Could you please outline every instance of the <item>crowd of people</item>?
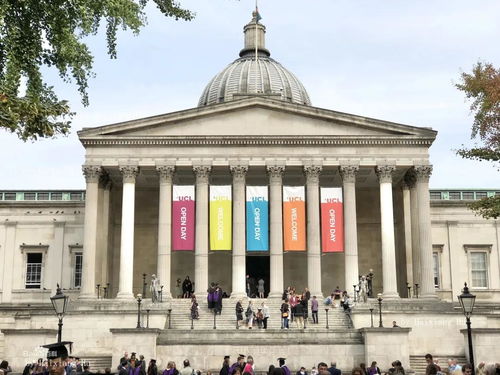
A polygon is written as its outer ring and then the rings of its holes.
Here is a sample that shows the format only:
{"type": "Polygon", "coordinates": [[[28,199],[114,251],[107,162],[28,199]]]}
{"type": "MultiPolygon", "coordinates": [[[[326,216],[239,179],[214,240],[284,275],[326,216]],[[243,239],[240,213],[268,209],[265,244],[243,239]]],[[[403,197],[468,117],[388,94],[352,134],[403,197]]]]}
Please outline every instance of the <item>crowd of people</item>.
{"type": "MultiPolygon", "coordinates": [[[[89,364],[74,357],[69,357],[64,360],[50,363],[46,360],[40,359],[35,362],[26,364],[22,375],[80,375],[103,374],[130,375],[216,375],[217,370],[209,370],[195,369],[187,358],[179,369],[174,361],[166,361],[165,365],[157,364],[157,359],[150,359],[147,364],[143,355],[125,352],[116,370],[112,372],[110,368],[96,370],[90,368],[89,364]]],[[[309,369],[301,365],[297,370],[289,368],[286,364],[286,358],[277,358],[277,364],[261,367],[258,372],[270,375],[340,375],[344,374],[359,375],[406,375],[406,371],[399,360],[393,361],[388,369],[381,370],[375,360],[367,367],[365,363],[361,363],[348,371],[343,371],[337,367],[337,363],[333,360],[329,366],[324,362],[320,362],[309,369]]],[[[256,364],[254,358],[250,355],[239,354],[233,364],[229,355],[224,356],[218,375],[256,375],[256,364]]],[[[441,367],[438,361],[430,354],[425,354],[426,366],[425,375],[473,375],[473,367],[469,364],[459,365],[455,359],[449,359],[447,366],[441,367]]],[[[480,362],[475,370],[475,375],[500,375],[500,363],[488,364],[480,362]]],[[[7,361],[3,360],[0,364],[0,375],[6,375],[12,371],[7,361]]]]}

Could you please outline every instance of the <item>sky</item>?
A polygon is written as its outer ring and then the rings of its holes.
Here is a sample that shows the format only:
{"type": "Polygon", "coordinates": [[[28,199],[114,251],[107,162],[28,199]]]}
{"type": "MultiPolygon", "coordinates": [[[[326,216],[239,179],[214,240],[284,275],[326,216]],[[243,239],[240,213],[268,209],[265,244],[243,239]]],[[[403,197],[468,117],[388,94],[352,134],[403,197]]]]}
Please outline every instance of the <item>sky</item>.
{"type": "MultiPolygon", "coordinates": [[[[430,127],[438,131],[438,137],[429,151],[434,169],[430,182],[431,188],[500,188],[500,173],[492,164],[463,160],[453,152],[462,145],[471,146],[470,130],[473,119],[463,93],[454,88],[462,71],[470,71],[474,63],[480,60],[500,66],[500,2],[496,0],[469,1],[461,0],[424,1],[420,0],[343,1],[337,0],[259,0],[259,9],[263,24],[267,26],[266,45],[273,57],[298,77],[309,93],[313,106],[416,126],[430,127]]],[[[75,133],[83,127],[92,127],[196,107],[199,97],[209,80],[237,57],[243,45],[243,26],[250,21],[255,0],[179,0],[183,6],[196,12],[196,17],[192,22],[177,21],[163,17],[152,4],[147,8],[148,24],[137,37],[130,32],[120,32],[118,38],[118,59],[112,61],[106,54],[105,33],[86,39],[95,57],[93,70],[96,74],[89,86],[90,106],[82,107],[75,85],[61,82],[54,71],[47,71],[47,81],[55,87],[60,97],[69,100],[75,113],[70,136],[24,143],[11,134],[0,129],[0,189],[83,189],[86,185],[80,169],[84,159],[84,150],[75,133]]]]}

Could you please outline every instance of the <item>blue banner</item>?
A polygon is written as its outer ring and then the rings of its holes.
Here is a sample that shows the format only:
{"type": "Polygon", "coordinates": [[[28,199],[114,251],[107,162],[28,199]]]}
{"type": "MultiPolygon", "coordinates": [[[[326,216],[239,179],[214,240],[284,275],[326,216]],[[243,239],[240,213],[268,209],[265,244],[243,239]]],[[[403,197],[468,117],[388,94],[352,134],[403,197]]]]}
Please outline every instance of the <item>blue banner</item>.
{"type": "Polygon", "coordinates": [[[246,211],[246,239],[247,251],[269,251],[269,213],[268,190],[267,186],[247,186],[246,211]]]}

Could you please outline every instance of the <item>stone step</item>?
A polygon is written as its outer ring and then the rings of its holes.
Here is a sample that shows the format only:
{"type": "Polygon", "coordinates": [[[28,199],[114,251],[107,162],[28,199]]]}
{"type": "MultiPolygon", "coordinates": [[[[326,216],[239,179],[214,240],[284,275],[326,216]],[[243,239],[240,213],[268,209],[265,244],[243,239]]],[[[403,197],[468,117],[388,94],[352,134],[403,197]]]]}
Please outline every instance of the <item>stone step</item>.
{"type": "Polygon", "coordinates": [[[112,373],[117,372],[112,367],[112,356],[87,356],[83,354],[79,355],[80,354],[74,354],[75,357],[79,357],[83,363],[89,363],[89,369],[93,374],[98,372],[103,373],[106,368],[110,368],[112,373]]]}

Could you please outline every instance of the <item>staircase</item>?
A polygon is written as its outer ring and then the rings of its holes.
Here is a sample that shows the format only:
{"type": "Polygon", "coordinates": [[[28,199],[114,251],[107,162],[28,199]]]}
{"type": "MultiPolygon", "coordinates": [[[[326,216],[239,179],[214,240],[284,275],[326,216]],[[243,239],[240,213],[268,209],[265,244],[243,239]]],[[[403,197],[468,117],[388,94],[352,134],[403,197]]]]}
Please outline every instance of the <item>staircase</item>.
{"type": "Polygon", "coordinates": [[[98,373],[96,372],[104,373],[105,368],[110,368],[112,373],[116,371],[112,367],[112,356],[86,356],[82,355],[82,356],[75,355],[76,357],[80,357],[81,361],[89,364],[89,368],[92,373],[98,373]]]}
{"type": "MultiPolygon", "coordinates": [[[[206,300],[198,300],[199,306],[199,319],[192,322],[190,312],[191,303],[190,299],[171,299],[171,329],[182,330],[186,330],[191,329],[191,323],[194,330],[203,329],[201,330],[213,329],[214,323],[214,314],[208,309],[206,300]]],[[[227,298],[223,300],[223,306],[221,315],[216,315],[216,328],[223,330],[232,330],[236,328],[235,299],[227,298]]],[[[281,329],[281,314],[280,309],[282,301],[278,299],[257,299],[252,299],[255,312],[264,301],[269,308],[270,316],[268,323],[268,329],[281,329]]],[[[352,328],[352,323],[349,316],[345,314],[341,308],[329,309],[328,318],[328,324],[330,329],[345,329],[352,328]]],[[[306,330],[323,330],[326,326],[326,314],[324,309],[320,309],[319,314],[319,324],[312,324],[312,318],[309,311],[309,317],[306,322],[306,330]]],[[[290,319],[289,326],[291,330],[298,329],[295,324],[290,319]]],[[[244,310],[248,305],[248,298],[244,298],[242,303],[244,310]]],[[[239,329],[247,329],[246,324],[243,324],[239,329]]],[[[168,328],[169,321],[167,317],[165,329],[168,328]]],[[[253,329],[257,329],[257,323],[255,320],[253,329]]]]}
{"type": "MultiPolygon", "coordinates": [[[[410,365],[411,369],[415,372],[415,375],[424,375],[426,370],[427,364],[425,360],[425,354],[417,356],[410,356],[410,365]]],[[[448,367],[448,362],[447,364],[448,359],[456,359],[458,364],[462,366],[467,363],[466,356],[441,355],[433,355],[434,361],[438,360],[438,364],[442,370],[448,367]]]]}

